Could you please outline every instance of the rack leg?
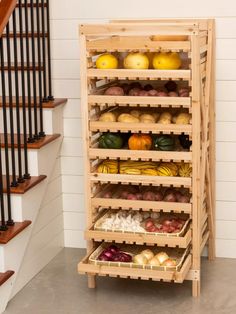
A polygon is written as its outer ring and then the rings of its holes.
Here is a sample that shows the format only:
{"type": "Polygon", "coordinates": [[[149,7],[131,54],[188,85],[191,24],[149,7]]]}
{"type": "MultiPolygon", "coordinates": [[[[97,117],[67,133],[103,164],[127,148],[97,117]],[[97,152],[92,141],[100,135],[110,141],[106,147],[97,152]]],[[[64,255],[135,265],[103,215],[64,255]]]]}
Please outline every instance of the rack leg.
{"type": "Polygon", "coordinates": [[[208,244],[208,259],[211,261],[215,260],[215,241],[214,237],[210,236],[212,235],[210,233],[208,244]]]}
{"type": "Polygon", "coordinates": [[[192,283],[192,296],[195,297],[199,297],[200,295],[200,279],[199,281],[195,281],[195,279],[192,283]]]}
{"type": "Polygon", "coordinates": [[[94,275],[88,275],[88,288],[93,289],[97,288],[96,287],[96,276],[94,275]]]}

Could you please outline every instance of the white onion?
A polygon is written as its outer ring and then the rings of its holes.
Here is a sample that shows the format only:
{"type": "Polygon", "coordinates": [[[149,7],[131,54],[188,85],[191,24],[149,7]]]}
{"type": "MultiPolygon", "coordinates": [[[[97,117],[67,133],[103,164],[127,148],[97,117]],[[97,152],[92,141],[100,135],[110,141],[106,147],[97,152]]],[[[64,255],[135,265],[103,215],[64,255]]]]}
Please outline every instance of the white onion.
{"type": "Polygon", "coordinates": [[[139,255],[134,256],[133,261],[135,264],[142,265],[146,265],[148,262],[147,258],[143,255],[141,254],[137,254],[139,255]]]}
{"type": "Polygon", "coordinates": [[[151,260],[154,256],[153,252],[149,249],[145,249],[147,250],[143,250],[141,253],[141,255],[145,256],[148,260],[151,260]]]}
{"type": "Polygon", "coordinates": [[[156,257],[159,261],[161,265],[163,264],[165,260],[169,259],[169,255],[168,257],[167,253],[163,252],[161,252],[157,254],[156,257]]]}

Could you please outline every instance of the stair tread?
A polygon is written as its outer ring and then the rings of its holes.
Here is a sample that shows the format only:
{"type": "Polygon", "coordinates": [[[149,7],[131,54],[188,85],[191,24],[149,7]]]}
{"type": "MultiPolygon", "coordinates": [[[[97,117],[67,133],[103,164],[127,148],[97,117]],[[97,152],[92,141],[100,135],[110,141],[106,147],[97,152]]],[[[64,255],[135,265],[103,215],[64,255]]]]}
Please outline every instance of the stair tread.
{"type": "MultiPolygon", "coordinates": [[[[34,69],[32,61],[29,65],[28,67],[26,63],[25,63],[23,67],[24,69],[24,71],[30,70],[31,71],[34,69]]],[[[42,72],[44,69],[44,68],[43,64],[40,65],[39,63],[35,63],[35,70],[37,71],[41,70],[42,72]]],[[[11,63],[10,68],[11,71],[14,71],[15,70],[15,66],[14,63],[11,63]]],[[[20,63],[18,63],[17,66],[17,70],[20,71],[22,70],[22,67],[20,63]]],[[[8,69],[8,65],[6,62],[4,65],[4,71],[7,71],[8,69]]],[[[1,66],[0,69],[1,71],[1,66]]]]}
{"type": "Polygon", "coordinates": [[[6,244],[15,237],[26,228],[31,224],[31,221],[27,220],[26,221],[20,222],[14,222],[16,223],[12,226],[10,226],[9,225],[8,230],[4,231],[0,231],[0,244],[6,244]]]}
{"type": "MultiPolygon", "coordinates": [[[[44,102],[43,104],[43,108],[46,109],[52,109],[57,107],[61,105],[65,105],[67,103],[67,99],[63,98],[57,98],[52,101],[44,102]]],[[[14,96],[12,102],[13,102],[12,106],[15,107],[16,107],[16,100],[14,96]]],[[[6,101],[7,102],[6,106],[9,107],[9,98],[7,98],[6,101]]],[[[20,107],[22,107],[22,99],[20,96],[20,107]]],[[[2,107],[2,100],[0,97],[0,107],[2,107]]],[[[26,107],[27,105],[27,97],[26,99],[26,107]]],[[[32,105],[33,103],[33,97],[32,99],[32,105]]],[[[39,98],[38,101],[39,103],[39,98]]]]}
{"type": "Polygon", "coordinates": [[[14,275],[14,271],[8,270],[10,271],[3,272],[5,273],[0,273],[0,286],[2,286],[8,279],[14,275]]]}
{"type": "MultiPolygon", "coordinates": [[[[29,179],[25,180],[25,182],[21,183],[16,187],[11,187],[11,193],[14,194],[23,194],[25,193],[34,187],[45,179],[46,179],[46,177],[45,175],[41,175],[39,176],[33,176],[29,179]]],[[[5,194],[6,192],[6,176],[3,176],[3,190],[5,194]]],[[[12,176],[11,179],[10,177],[11,181],[12,181],[12,176]]]]}
{"type": "MultiPolygon", "coordinates": [[[[44,137],[40,138],[37,142],[33,143],[28,143],[27,146],[28,149],[39,149],[43,147],[57,139],[62,135],[59,134],[55,134],[51,135],[47,135],[44,137]]],[[[5,147],[4,138],[4,134],[0,133],[1,148],[3,148],[5,147]]],[[[15,135],[14,133],[14,147],[17,148],[17,142],[18,142],[16,133],[15,135]]],[[[24,137],[22,133],[21,136],[21,148],[24,148],[23,141],[24,141],[24,137]]],[[[10,140],[11,142],[10,134],[8,134],[8,147],[11,147],[10,140]]]]}

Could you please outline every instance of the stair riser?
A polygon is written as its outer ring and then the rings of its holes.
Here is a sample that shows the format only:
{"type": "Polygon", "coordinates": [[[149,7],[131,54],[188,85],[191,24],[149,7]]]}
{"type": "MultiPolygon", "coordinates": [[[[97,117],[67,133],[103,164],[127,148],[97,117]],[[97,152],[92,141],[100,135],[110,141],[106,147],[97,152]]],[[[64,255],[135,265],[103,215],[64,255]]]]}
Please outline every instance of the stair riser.
{"type": "Polygon", "coordinates": [[[4,313],[3,312],[5,309],[9,299],[11,293],[12,287],[15,281],[16,277],[14,274],[10,279],[9,279],[1,286],[0,287],[0,297],[1,295],[0,302],[0,313],[4,313]]]}
{"type": "MultiPolygon", "coordinates": [[[[58,107],[59,108],[49,109],[44,109],[43,112],[43,122],[44,132],[49,135],[53,134],[54,133],[62,133],[63,127],[63,122],[61,112],[62,112],[62,108],[58,107]]],[[[0,109],[0,133],[4,133],[3,124],[3,112],[1,107],[0,109]]],[[[13,118],[14,124],[15,130],[14,128],[14,133],[16,133],[17,119],[16,114],[16,110],[14,107],[13,112],[13,118]]],[[[7,117],[8,133],[10,133],[10,125],[9,108],[7,108],[7,117]]],[[[20,119],[21,123],[20,130],[23,135],[23,123],[22,125],[23,118],[22,109],[20,109],[20,119]]],[[[34,112],[33,110],[31,111],[32,115],[32,130],[33,134],[35,133],[34,112]]],[[[26,115],[27,126],[29,125],[28,120],[29,115],[27,110],[26,115]]],[[[39,116],[39,110],[38,113],[38,131],[40,131],[39,116]]],[[[29,135],[29,127],[27,127],[27,132],[29,135]]]]}

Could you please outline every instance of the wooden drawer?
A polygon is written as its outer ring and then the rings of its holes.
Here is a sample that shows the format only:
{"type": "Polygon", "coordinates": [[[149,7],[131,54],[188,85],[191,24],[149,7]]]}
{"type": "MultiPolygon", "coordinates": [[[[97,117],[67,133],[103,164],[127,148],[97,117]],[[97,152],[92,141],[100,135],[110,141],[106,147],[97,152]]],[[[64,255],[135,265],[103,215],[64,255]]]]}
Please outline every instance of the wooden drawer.
{"type": "Polygon", "coordinates": [[[133,268],[113,266],[104,265],[100,265],[90,264],[89,259],[90,255],[95,251],[93,249],[78,265],[78,272],[81,274],[85,274],[103,276],[117,277],[135,279],[139,279],[148,280],[150,279],[156,281],[165,281],[169,282],[172,281],[178,283],[182,283],[185,279],[190,269],[192,262],[192,258],[191,253],[187,255],[179,271],[173,270],[163,271],[147,269],[133,268]]]}

